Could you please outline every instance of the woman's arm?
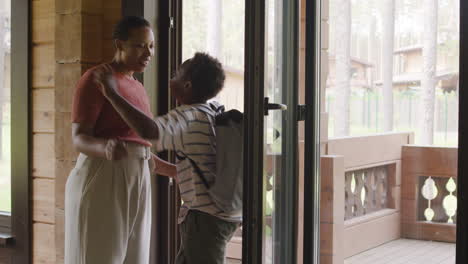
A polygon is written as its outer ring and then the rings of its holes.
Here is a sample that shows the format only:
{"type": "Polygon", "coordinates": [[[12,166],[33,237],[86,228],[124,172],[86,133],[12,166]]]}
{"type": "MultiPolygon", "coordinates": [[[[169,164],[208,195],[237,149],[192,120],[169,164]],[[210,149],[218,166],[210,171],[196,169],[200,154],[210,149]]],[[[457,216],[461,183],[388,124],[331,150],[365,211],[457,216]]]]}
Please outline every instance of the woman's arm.
{"type": "Polygon", "coordinates": [[[177,170],[175,165],[169,162],[163,160],[154,154],[152,154],[152,158],[155,164],[155,168],[154,172],[161,175],[173,178],[177,178],[177,170]]]}
{"type": "Polygon", "coordinates": [[[159,136],[159,130],[154,120],[149,117],[144,113],[135,107],[124,98],[118,94],[116,81],[112,73],[112,68],[109,66],[104,66],[98,70],[96,70],[94,74],[96,83],[98,83],[103,94],[113,106],[114,108],[131,128],[141,137],[148,140],[157,140],[159,136]]]}
{"type": "Polygon", "coordinates": [[[97,138],[93,136],[93,125],[84,124],[76,123],[72,123],[72,142],[74,147],[77,151],[89,156],[100,158],[104,158],[110,160],[117,160],[121,159],[127,155],[127,153],[124,142],[113,139],[105,139],[97,138]]]}

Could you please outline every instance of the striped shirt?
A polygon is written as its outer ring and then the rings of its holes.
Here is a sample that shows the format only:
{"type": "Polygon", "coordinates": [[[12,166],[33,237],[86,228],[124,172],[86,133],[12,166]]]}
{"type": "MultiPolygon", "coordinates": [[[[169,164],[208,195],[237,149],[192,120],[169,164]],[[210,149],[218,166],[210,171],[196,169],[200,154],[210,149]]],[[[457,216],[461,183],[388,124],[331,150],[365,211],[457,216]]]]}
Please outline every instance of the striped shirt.
{"type": "Polygon", "coordinates": [[[226,213],[218,208],[211,198],[205,185],[188,158],[194,161],[200,169],[209,185],[215,182],[216,174],[216,145],[214,123],[215,111],[207,104],[196,104],[192,105],[184,105],[171,110],[167,115],[156,118],[155,120],[159,130],[159,138],[156,144],[157,151],[170,150],[175,151],[178,157],[189,157],[176,162],[180,193],[183,203],[180,209],[178,223],[183,222],[189,210],[198,210],[215,216],[227,221],[234,222],[241,222],[242,216],[240,213],[235,215],[226,213]]]}

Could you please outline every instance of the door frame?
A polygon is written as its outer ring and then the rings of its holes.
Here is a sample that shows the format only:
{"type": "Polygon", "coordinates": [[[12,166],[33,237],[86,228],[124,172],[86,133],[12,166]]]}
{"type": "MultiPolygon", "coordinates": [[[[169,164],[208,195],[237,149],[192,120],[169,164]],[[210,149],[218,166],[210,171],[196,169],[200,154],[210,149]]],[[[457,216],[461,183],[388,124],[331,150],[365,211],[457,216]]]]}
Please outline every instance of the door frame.
{"type": "MultiPolygon", "coordinates": [[[[465,177],[458,177],[457,181],[458,189],[457,197],[458,201],[457,220],[457,233],[456,256],[456,264],[463,264],[468,262],[468,253],[466,249],[468,246],[468,222],[468,179],[465,177]]],[[[468,2],[460,0],[460,40],[459,71],[459,105],[462,106],[462,102],[468,102],[468,89],[460,89],[462,87],[468,87],[468,2]]],[[[459,107],[459,128],[458,165],[458,175],[468,175],[468,107],[459,107]]]]}
{"type": "Polygon", "coordinates": [[[11,32],[15,32],[11,36],[11,151],[11,233],[14,238],[12,245],[7,245],[12,247],[12,263],[30,263],[32,259],[32,213],[31,203],[32,183],[30,174],[31,172],[31,135],[31,69],[31,4],[29,0],[12,0],[11,5],[11,32]]]}
{"type": "Polygon", "coordinates": [[[305,72],[310,72],[313,74],[305,74],[305,102],[306,106],[305,117],[305,135],[309,135],[304,138],[305,145],[304,148],[304,213],[303,224],[304,228],[303,247],[303,263],[319,263],[320,225],[320,124],[320,63],[321,9],[321,1],[306,0],[305,53],[305,72]]]}
{"type": "Polygon", "coordinates": [[[263,215],[263,182],[262,177],[248,177],[248,175],[263,175],[263,127],[264,119],[263,115],[264,81],[264,49],[262,45],[265,41],[265,0],[251,1],[245,0],[245,24],[244,97],[244,107],[245,111],[244,122],[244,172],[243,201],[257,201],[250,203],[244,203],[243,210],[242,257],[242,261],[246,263],[262,263],[263,215]]]}
{"type": "MultiPolygon", "coordinates": [[[[312,72],[312,74],[306,74],[305,82],[306,104],[312,106],[306,109],[306,134],[311,135],[309,139],[305,141],[305,161],[304,197],[304,246],[303,263],[319,263],[320,223],[319,207],[320,203],[320,179],[319,175],[320,156],[316,150],[320,148],[320,131],[319,127],[320,113],[320,55],[321,31],[321,1],[306,0],[306,72],[312,72]],[[305,223],[313,223],[307,225],[305,223]]],[[[463,264],[468,262],[468,253],[466,249],[468,245],[468,225],[459,223],[468,223],[468,178],[458,177],[458,194],[456,260],[456,264],[463,264]]],[[[468,2],[460,0],[460,38],[459,87],[468,86],[468,2]]],[[[468,173],[468,107],[459,107],[459,130],[458,163],[458,175],[464,175],[468,173]]],[[[468,101],[468,90],[459,89],[459,102],[468,101]]]]}
{"type": "MultiPolygon", "coordinates": [[[[262,263],[263,254],[264,198],[264,177],[259,175],[264,175],[264,132],[265,104],[266,48],[266,9],[269,9],[266,0],[253,1],[245,0],[245,33],[244,126],[244,202],[243,215],[243,237],[242,262],[247,263],[262,263]]],[[[299,1],[283,1],[279,0],[274,3],[279,10],[276,14],[282,23],[274,23],[281,33],[276,40],[276,44],[281,44],[277,52],[281,52],[280,61],[283,68],[280,84],[282,88],[282,102],[272,102],[286,104],[288,109],[283,114],[282,134],[287,136],[282,138],[281,170],[277,179],[281,190],[275,193],[275,209],[276,215],[274,219],[278,221],[274,226],[273,239],[273,256],[275,263],[297,263],[297,240],[298,176],[298,123],[299,119],[298,110],[298,87],[299,13],[299,1]]]]}

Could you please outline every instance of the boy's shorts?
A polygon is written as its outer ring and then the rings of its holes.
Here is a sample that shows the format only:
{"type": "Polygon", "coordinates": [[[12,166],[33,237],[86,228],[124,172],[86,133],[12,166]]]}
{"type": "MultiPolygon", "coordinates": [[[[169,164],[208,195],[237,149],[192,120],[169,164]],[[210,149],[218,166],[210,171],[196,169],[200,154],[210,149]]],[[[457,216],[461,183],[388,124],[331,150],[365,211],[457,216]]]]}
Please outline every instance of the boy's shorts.
{"type": "Polygon", "coordinates": [[[225,252],[226,246],[239,226],[239,223],[229,222],[203,212],[195,210],[190,210],[185,219],[179,226],[180,235],[181,237],[181,245],[176,260],[176,264],[221,264],[225,263],[225,252]]]}

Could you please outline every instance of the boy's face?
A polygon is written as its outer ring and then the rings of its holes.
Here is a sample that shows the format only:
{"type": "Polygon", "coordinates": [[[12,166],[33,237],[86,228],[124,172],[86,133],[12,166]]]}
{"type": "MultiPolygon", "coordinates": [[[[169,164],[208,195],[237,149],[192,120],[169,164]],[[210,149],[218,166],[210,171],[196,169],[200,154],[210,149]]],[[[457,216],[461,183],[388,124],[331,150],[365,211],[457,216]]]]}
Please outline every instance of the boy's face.
{"type": "Polygon", "coordinates": [[[182,104],[188,104],[192,103],[192,85],[190,81],[188,81],[185,75],[184,65],[183,63],[175,75],[170,81],[170,88],[172,92],[173,95],[178,102],[182,104]]]}

